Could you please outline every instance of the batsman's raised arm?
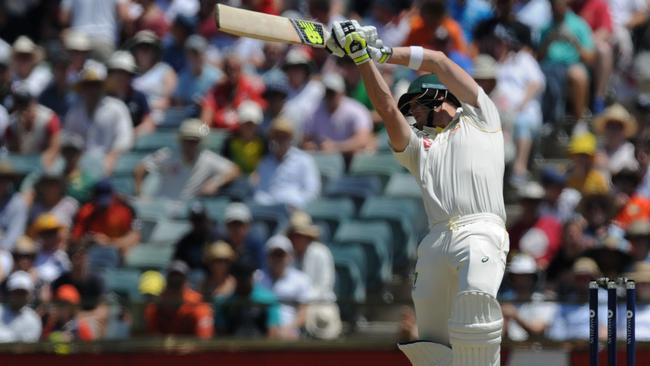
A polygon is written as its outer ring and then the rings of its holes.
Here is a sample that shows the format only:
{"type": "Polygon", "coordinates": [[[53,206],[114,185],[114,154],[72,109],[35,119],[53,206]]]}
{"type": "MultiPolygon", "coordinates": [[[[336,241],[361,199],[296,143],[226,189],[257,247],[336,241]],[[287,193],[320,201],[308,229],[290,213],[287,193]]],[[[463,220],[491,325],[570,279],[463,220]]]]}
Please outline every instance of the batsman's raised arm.
{"type": "Polygon", "coordinates": [[[384,122],[392,148],[397,151],[403,151],[408,144],[411,131],[408,123],[402,114],[393,98],[389,88],[377,68],[373,62],[367,62],[358,66],[363,80],[368,96],[376,110],[384,122]]]}
{"type": "Polygon", "coordinates": [[[412,47],[397,47],[392,49],[392,55],[384,62],[410,67],[417,66],[418,59],[421,59],[421,65],[417,69],[431,73],[436,74],[442,83],[446,85],[453,94],[461,101],[476,107],[479,87],[473,78],[459,66],[451,60],[442,52],[425,49],[421,47],[414,46],[412,47]]]}

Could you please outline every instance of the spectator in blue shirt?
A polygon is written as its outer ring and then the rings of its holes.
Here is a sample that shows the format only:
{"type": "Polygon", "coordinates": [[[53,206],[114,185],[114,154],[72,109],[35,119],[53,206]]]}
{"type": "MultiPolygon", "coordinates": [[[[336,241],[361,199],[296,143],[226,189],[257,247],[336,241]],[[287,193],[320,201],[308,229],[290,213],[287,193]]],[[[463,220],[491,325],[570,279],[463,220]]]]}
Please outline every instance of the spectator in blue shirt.
{"type": "Polygon", "coordinates": [[[276,118],[272,124],[269,134],[269,154],[262,159],[253,177],[255,188],[254,200],[260,204],[266,205],[283,204],[293,208],[302,208],[320,194],[321,185],[320,174],[313,158],[304,151],[292,146],[292,141],[294,134],[294,129],[291,122],[283,118],[276,118]]]}
{"type": "Polygon", "coordinates": [[[265,240],[251,230],[251,225],[253,218],[249,208],[245,204],[238,202],[233,202],[226,207],[224,214],[225,232],[220,238],[230,244],[237,255],[237,262],[244,262],[252,265],[256,269],[264,268],[266,259],[263,240],[265,240]]]}
{"type": "Polygon", "coordinates": [[[187,15],[179,14],[174,20],[171,27],[170,34],[163,41],[162,61],[168,64],[173,68],[175,72],[180,72],[186,65],[186,59],[184,51],[184,45],[189,36],[195,32],[196,24],[196,19],[187,15]]]}
{"type": "Polygon", "coordinates": [[[205,94],[222,76],[222,72],[205,61],[205,51],[209,45],[203,36],[196,35],[192,35],[185,41],[185,52],[186,60],[185,67],[180,71],[179,76],[178,84],[173,96],[173,103],[175,106],[186,107],[194,106],[196,109],[195,114],[199,112],[198,107],[205,94]]]}

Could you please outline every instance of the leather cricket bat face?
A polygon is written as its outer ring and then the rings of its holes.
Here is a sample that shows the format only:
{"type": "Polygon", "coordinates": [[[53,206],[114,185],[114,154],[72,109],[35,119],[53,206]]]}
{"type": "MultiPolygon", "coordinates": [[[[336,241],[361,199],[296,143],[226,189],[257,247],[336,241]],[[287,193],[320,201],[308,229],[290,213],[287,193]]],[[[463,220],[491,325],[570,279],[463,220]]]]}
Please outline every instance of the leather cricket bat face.
{"type": "Polygon", "coordinates": [[[228,6],[221,4],[217,4],[216,13],[216,23],[219,30],[233,35],[269,41],[281,42],[295,44],[303,44],[319,48],[324,48],[326,39],[329,35],[321,23],[297,19],[292,19],[228,6]]]}

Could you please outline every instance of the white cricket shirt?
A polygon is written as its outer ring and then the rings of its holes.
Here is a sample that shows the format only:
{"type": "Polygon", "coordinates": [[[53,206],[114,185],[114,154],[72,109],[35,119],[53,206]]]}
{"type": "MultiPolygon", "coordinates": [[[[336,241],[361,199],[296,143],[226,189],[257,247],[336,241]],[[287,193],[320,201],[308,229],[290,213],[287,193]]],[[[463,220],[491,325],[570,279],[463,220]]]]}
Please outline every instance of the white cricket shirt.
{"type": "Polygon", "coordinates": [[[504,143],[498,111],[493,103],[480,87],[478,93],[478,108],[464,103],[450,124],[441,132],[433,136],[421,131],[413,130],[408,144],[404,152],[394,152],[397,160],[413,174],[422,190],[424,205],[431,225],[449,220],[451,217],[481,213],[493,213],[506,220],[503,196],[504,156],[504,143]]]}

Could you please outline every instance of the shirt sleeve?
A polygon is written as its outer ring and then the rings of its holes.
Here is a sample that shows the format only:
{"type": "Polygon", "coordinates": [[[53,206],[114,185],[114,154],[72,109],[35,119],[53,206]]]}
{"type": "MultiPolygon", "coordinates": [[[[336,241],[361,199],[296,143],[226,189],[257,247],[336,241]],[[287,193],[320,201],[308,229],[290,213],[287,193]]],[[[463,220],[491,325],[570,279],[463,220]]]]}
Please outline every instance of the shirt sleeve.
{"type": "Polygon", "coordinates": [[[28,212],[26,203],[19,194],[14,195],[9,203],[5,213],[8,219],[8,223],[3,237],[0,243],[0,247],[9,250],[13,249],[15,243],[19,237],[25,233],[28,212]]]}
{"type": "Polygon", "coordinates": [[[115,104],[115,125],[116,131],[115,140],[111,149],[114,151],[127,151],[132,147],[134,138],[133,123],[129,112],[126,106],[121,101],[115,104]]]}
{"type": "Polygon", "coordinates": [[[594,50],[594,44],[591,30],[588,24],[579,18],[578,23],[579,21],[576,31],[576,35],[581,46],[589,50],[594,50]]]}
{"type": "Polygon", "coordinates": [[[423,142],[421,142],[422,138],[418,137],[416,133],[412,129],[409,140],[409,141],[404,151],[400,152],[393,150],[394,155],[401,165],[408,169],[411,174],[419,178],[419,169],[421,156],[423,153],[422,148],[423,142]]]}
{"type": "Polygon", "coordinates": [[[167,161],[171,158],[171,151],[169,147],[164,147],[144,157],[142,163],[147,171],[151,173],[152,172],[156,172],[160,171],[162,167],[165,163],[167,161]]]}
{"type": "Polygon", "coordinates": [[[494,103],[487,95],[482,88],[479,87],[478,92],[477,101],[478,107],[475,107],[469,104],[461,102],[463,111],[479,128],[485,132],[496,132],[501,130],[501,123],[499,113],[494,103]]]}
{"type": "Polygon", "coordinates": [[[304,162],[305,171],[303,185],[304,191],[303,199],[301,203],[298,207],[304,207],[306,203],[316,198],[320,194],[321,188],[321,182],[320,173],[313,158],[305,153],[305,164],[304,162]]]}
{"type": "Polygon", "coordinates": [[[364,131],[372,129],[372,118],[370,113],[366,107],[362,103],[357,102],[357,111],[359,111],[355,114],[354,123],[354,132],[364,131]]]}

